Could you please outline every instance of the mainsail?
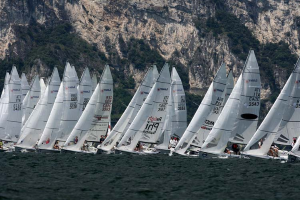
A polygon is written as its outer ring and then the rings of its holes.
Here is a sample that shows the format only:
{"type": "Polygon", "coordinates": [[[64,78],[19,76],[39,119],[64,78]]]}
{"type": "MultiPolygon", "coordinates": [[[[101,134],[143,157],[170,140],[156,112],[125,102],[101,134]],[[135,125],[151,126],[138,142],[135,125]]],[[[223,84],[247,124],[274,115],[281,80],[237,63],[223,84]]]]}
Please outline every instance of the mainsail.
{"type": "Polygon", "coordinates": [[[24,99],[27,94],[28,90],[29,92],[30,87],[27,80],[25,73],[22,73],[21,77],[21,81],[22,95],[22,103],[24,99]]]}
{"type": "Polygon", "coordinates": [[[171,78],[170,79],[169,65],[165,64],[157,80],[146,99],[141,108],[134,119],[132,123],[121,140],[118,146],[118,150],[132,152],[139,141],[147,143],[157,143],[158,138],[161,132],[162,127],[164,123],[166,115],[166,110],[168,102],[171,78]]]}
{"type": "Polygon", "coordinates": [[[238,129],[243,131],[247,130],[247,134],[251,134],[251,131],[255,132],[256,128],[253,124],[254,122],[256,126],[258,116],[258,112],[260,104],[260,84],[259,85],[256,83],[260,83],[259,71],[258,65],[253,51],[251,50],[249,54],[242,73],[239,78],[223,110],[207,138],[202,146],[201,151],[217,154],[223,153],[228,143],[229,139],[236,127],[237,121],[239,121],[238,125],[243,128],[238,129]]]}
{"type": "Polygon", "coordinates": [[[113,81],[112,77],[111,72],[107,64],[103,73],[101,77],[100,81],[95,90],[83,113],[69,136],[66,141],[63,148],[64,150],[77,151],[81,151],[82,146],[86,142],[100,142],[100,137],[106,135],[108,130],[108,124],[109,126],[112,105],[113,97],[113,81]]]}
{"type": "Polygon", "coordinates": [[[213,109],[205,120],[201,127],[197,132],[196,136],[191,144],[191,146],[198,148],[202,148],[201,147],[205,141],[205,140],[209,134],[217,120],[223,109],[231,93],[234,86],[234,82],[233,77],[231,69],[227,77],[227,83],[223,93],[221,97],[218,97],[217,101],[213,109]]]}
{"type": "Polygon", "coordinates": [[[5,89],[5,94],[3,94],[3,98],[1,100],[2,108],[1,112],[0,125],[0,139],[7,141],[10,141],[15,142],[18,140],[21,128],[22,106],[22,101],[21,81],[18,74],[17,70],[15,66],[13,66],[11,71],[10,78],[8,82],[7,89],[5,89]]]}
{"type": "MultiPolygon", "coordinates": [[[[63,108],[62,113],[58,134],[57,140],[61,141],[62,142],[66,141],[66,140],[73,129],[79,118],[81,112],[79,112],[78,105],[78,84],[79,80],[74,66],[70,66],[65,69],[70,71],[65,73],[70,74],[70,76],[65,76],[63,80],[64,87],[63,108]]],[[[68,62],[67,65],[69,64],[68,62]]]]}
{"type": "Polygon", "coordinates": [[[234,128],[231,134],[230,142],[234,143],[247,144],[250,140],[256,130],[259,116],[260,104],[260,93],[261,85],[260,74],[258,64],[255,57],[254,51],[250,51],[250,54],[245,66],[242,77],[243,79],[243,83],[241,95],[240,100],[240,108],[239,112],[238,117],[234,125],[234,128]]]}
{"type": "Polygon", "coordinates": [[[102,151],[103,150],[108,151],[114,147],[124,134],[127,129],[126,129],[133,120],[136,115],[132,115],[136,106],[139,110],[143,102],[147,97],[153,85],[153,78],[157,71],[156,67],[152,67],[150,68],[149,68],[141,84],[130,102],[128,106],[109,135],[107,137],[101,146],[102,151]]]}
{"type": "Polygon", "coordinates": [[[60,84],[60,79],[57,68],[54,68],[52,74],[50,78],[44,94],[40,99],[37,104],[32,113],[23,127],[21,131],[20,139],[18,140],[17,147],[25,148],[29,148],[29,149],[33,148],[36,143],[41,136],[48,120],[51,111],[53,106],[53,104],[57,95],[59,86],[60,84]]]}
{"type": "Polygon", "coordinates": [[[22,126],[24,126],[24,125],[31,114],[40,98],[41,94],[41,91],[39,77],[37,74],[32,81],[30,88],[30,89],[24,99],[22,109],[22,126]]]}
{"type": "Polygon", "coordinates": [[[8,87],[8,83],[10,78],[10,76],[9,72],[6,72],[6,74],[4,82],[4,86],[1,94],[0,105],[0,120],[1,118],[1,113],[3,104],[2,103],[2,99],[8,98],[8,89],[9,91],[8,87]]]}
{"type": "Polygon", "coordinates": [[[38,145],[40,150],[41,149],[52,149],[55,143],[59,136],[58,132],[60,127],[63,116],[63,112],[69,111],[67,110],[71,108],[72,108],[76,109],[77,113],[76,112],[74,117],[78,116],[77,99],[77,85],[78,81],[77,74],[75,77],[74,70],[68,62],[65,67],[64,73],[63,76],[63,81],[60,85],[57,96],[55,100],[54,104],[42,135],[38,145]],[[72,101],[69,101],[69,105],[65,105],[68,103],[63,101],[68,99],[72,96],[72,101]],[[71,94],[67,91],[71,90],[71,94]],[[67,97],[63,96],[67,95],[67,97]]]}
{"type": "MultiPolygon", "coordinates": [[[[294,139],[298,138],[300,135],[300,120],[299,122],[300,116],[300,77],[297,73],[296,78],[296,80],[293,88],[289,97],[288,105],[284,113],[283,118],[279,127],[278,132],[274,140],[275,143],[285,145],[292,145],[294,139]]],[[[296,64],[296,69],[297,71],[300,66],[300,58],[299,58],[296,64]]]]}
{"type": "Polygon", "coordinates": [[[88,102],[89,101],[92,94],[92,89],[93,91],[92,85],[92,81],[88,67],[87,69],[86,67],[81,77],[79,86],[78,91],[78,95],[79,99],[78,100],[79,112],[79,116],[81,115],[85,108],[88,102]]]}
{"type": "Polygon", "coordinates": [[[187,118],[186,101],[185,94],[181,79],[180,78],[175,68],[173,66],[171,78],[172,81],[170,89],[170,96],[168,102],[167,114],[165,122],[163,127],[162,132],[161,138],[159,142],[160,144],[155,148],[159,149],[163,149],[167,151],[171,137],[174,136],[180,138],[183,134],[186,129],[187,125],[187,118]]]}
{"type": "Polygon", "coordinates": [[[290,96],[292,92],[294,87],[298,87],[297,79],[299,81],[300,68],[299,61],[294,70],[290,76],[287,82],[277,98],[275,102],[265,118],[249,142],[245,148],[244,153],[248,155],[261,156],[265,156],[267,155],[272,144],[277,134],[279,134],[278,131],[286,110],[287,110],[290,102],[290,96]]]}
{"type": "Polygon", "coordinates": [[[193,118],[184,133],[182,137],[179,141],[175,148],[175,152],[180,154],[184,154],[189,147],[193,140],[196,136],[197,131],[201,128],[201,124],[202,125],[209,114],[214,108],[218,103],[224,91],[227,82],[226,71],[226,65],[223,63],[220,67],[217,73],[206,94],[196,112],[193,118]]]}

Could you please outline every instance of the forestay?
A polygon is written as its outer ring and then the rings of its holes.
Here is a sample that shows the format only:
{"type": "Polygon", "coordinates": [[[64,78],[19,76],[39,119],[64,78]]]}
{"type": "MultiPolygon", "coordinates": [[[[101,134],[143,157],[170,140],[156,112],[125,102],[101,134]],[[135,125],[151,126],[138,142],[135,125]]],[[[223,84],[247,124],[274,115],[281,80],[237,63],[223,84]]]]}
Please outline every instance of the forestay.
{"type": "Polygon", "coordinates": [[[285,112],[289,104],[289,97],[293,91],[293,87],[299,84],[295,82],[299,77],[300,67],[298,63],[293,71],[284,87],[280,93],[272,107],[263,121],[245,148],[244,151],[245,154],[257,156],[266,156],[278,132],[280,124],[282,121],[285,112]]]}
{"type": "Polygon", "coordinates": [[[33,148],[41,136],[43,132],[49,117],[51,111],[53,106],[53,104],[57,95],[59,86],[60,84],[60,79],[57,68],[55,67],[50,78],[44,94],[40,99],[37,104],[32,113],[23,127],[21,131],[21,135],[19,140],[18,141],[17,145],[18,147],[30,149],[33,148]]]}
{"type": "Polygon", "coordinates": [[[170,86],[171,78],[170,79],[169,65],[165,64],[156,82],[150,92],[148,96],[133,121],[118,145],[118,149],[122,151],[127,151],[132,152],[139,141],[147,143],[157,143],[158,138],[161,132],[162,127],[164,123],[166,115],[166,110],[168,102],[170,86]]]}
{"type": "Polygon", "coordinates": [[[7,91],[5,88],[5,92],[1,101],[2,106],[0,122],[0,139],[7,141],[10,141],[15,142],[18,140],[21,128],[22,106],[22,101],[21,81],[18,74],[17,70],[15,66],[13,66],[12,69],[8,83],[7,87],[7,91]]]}
{"type": "Polygon", "coordinates": [[[40,84],[39,77],[37,74],[33,79],[31,84],[29,92],[27,94],[24,99],[22,109],[22,126],[24,126],[24,125],[34,109],[38,102],[40,98],[41,94],[41,89],[40,84]]]}
{"type": "Polygon", "coordinates": [[[27,94],[28,90],[29,92],[30,87],[27,80],[25,73],[22,73],[21,77],[21,81],[22,95],[22,103],[24,99],[27,94]]]}
{"type": "Polygon", "coordinates": [[[103,73],[101,77],[100,81],[95,90],[87,106],[70,135],[66,141],[64,145],[64,150],[77,151],[81,151],[82,147],[85,142],[99,142],[101,136],[107,134],[108,127],[110,120],[111,111],[113,98],[113,81],[112,77],[111,72],[107,64],[103,73]]]}
{"type": "Polygon", "coordinates": [[[234,82],[233,77],[231,69],[227,77],[227,83],[223,93],[221,97],[218,97],[218,98],[215,105],[213,109],[205,120],[201,127],[198,131],[195,138],[192,143],[191,146],[194,146],[200,149],[204,142],[218,118],[224,107],[231,93],[234,86],[234,82]]]}
{"type": "Polygon", "coordinates": [[[197,131],[201,128],[201,124],[202,125],[209,114],[214,108],[218,103],[224,91],[227,82],[226,71],[226,65],[223,63],[220,67],[217,73],[206,94],[196,112],[190,123],[187,128],[182,137],[179,141],[175,148],[175,152],[180,154],[184,154],[196,136],[197,131]]]}
{"type": "Polygon", "coordinates": [[[139,110],[142,104],[147,97],[153,85],[153,78],[156,74],[157,70],[155,66],[150,68],[149,68],[141,84],[138,88],[135,94],[124,112],[111,132],[104,141],[101,147],[102,150],[107,151],[111,150],[121,138],[124,134],[126,130],[126,129],[130,123],[134,118],[137,115],[133,115],[134,111],[134,110],[137,106],[139,110]]]}

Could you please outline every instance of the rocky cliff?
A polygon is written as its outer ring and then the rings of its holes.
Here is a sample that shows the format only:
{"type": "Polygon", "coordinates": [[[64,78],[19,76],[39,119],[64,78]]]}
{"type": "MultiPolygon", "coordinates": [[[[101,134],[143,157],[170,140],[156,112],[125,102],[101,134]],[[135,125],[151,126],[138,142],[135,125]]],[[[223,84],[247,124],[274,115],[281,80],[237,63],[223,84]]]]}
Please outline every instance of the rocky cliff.
{"type": "Polygon", "coordinates": [[[101,69],[105,63],[111,64],[115,71],[123,73],[116,78],[129,79],[133,78],[136,82],[140,82],[146,67],[154,63],[161,65],[166,61],[179,68],[184,77],[185,87],[191,92],[199,94],[206,90],[222,61],[233,71],[236,78],[240,73],[248,51],[251,47],[256,51],[262,71],[262,79],[263,83],[262,98],[268,100],[272,98],[272,94],[278,92],[285,82],[300,51],[299,41],[300,37],[300,0],[176,0],[70,0],[0,0],[0,57],[5,65],[11,60],[20,64],[22,69],[28,72],[36,71],[46,76],[55,63],[62,68],[67,58],[76,63],[80,72],[85,65],[95,69],[101,69]],[[71,25],[62,32],[58,32],[55,41],[49,40],[46,45],[37,39],[41,36],[46,34],[48,39],[52,34],[47,30],[52,30],[62,24],[71,25]],[[67,44],[59,40],[59,34],[67,34],[72,36],[72,42],[76,40],[75,46],[82,51],[72,58],[72,52],[77,50],[70,47],[66,50],[70,38],[66,36],[67,44]],[[82,50],[81,38],[90,46],[82,50]],[[42,54],[41,44],[48,51],[47,55],[42,54]],[[58,62],[51,62],[50,56],[57,58],[58,62]]]}

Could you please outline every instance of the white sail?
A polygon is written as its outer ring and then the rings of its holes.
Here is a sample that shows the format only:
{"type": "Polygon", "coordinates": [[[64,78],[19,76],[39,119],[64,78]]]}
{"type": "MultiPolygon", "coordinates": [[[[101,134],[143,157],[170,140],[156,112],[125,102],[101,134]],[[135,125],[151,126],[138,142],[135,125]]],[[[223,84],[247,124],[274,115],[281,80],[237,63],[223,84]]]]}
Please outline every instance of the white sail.
{"type": "Polygon", "coordinates": [[[171,78],[172,82],[171,84],[170,95],[168,103],[167,114],[165,122],[162,131],[162,135],[160,140],[160,144],[155,148],[160,149],[168,150],[170,140],[172,136],[174,136],[180,138],[183,134],[187,127],[187,118],[186,101],[184,89],[180,78],[175,68],[173,66],[171,78]]]}
{"type": "MultiPolygon", "coordinates": [[[[293,88],[289,97],[289,103],[284,113],[283,118],[279,127],[278,132],[274,140],[275,143],[285,145],[292,145],[293,141],[293,139],[298,138],[300,135],[300,120],[299,122],[300,116],[300,77],[297,73],[296,78],[296,80],[293,88]]],[[[299,59],[296,64],[296,71],[300,66],[300,59],[299,59]]]]}
{"type": "Polygon", "coordinates": [[[29,92],[30,87],[27,80],[25,73],[22,73],[21,77],[21,81],[22,95],[22,103],[24,99],[27,94],[28,90],[29,92]]]}
{"type": "Polygon", "coordinates": [[[234,86],[234,82],[233,77],[231,69],[230,71],[227,78],[227,83],[223,93],[221,97],[218,98],[216,103],[213,109],[205,120],[201,127],[197,132],[196,136],[191,144],[191,146],[198,147],[196,148],[201,148],[206,139],[213,127],[222,111],[231,93],[234,86]]]}
{"type": "Polygon", "coordinates": [[[185,152],[189,147],[193,140],[196,136],[197,131],[201,128],[201,124],[202,125],[209,114],[218,103],[224,91],[227,82],[226,71],[226,65],[223,63],[220,67],[217,73],[206,94],[196,112],[193,118],[187,128],[182,137],[179,141],[175,148],[175,152],[180,154],[184,154],[185,152]]]}
{"type": "MultiPolygon", "coordinates": [[[[64,91],[63,108],[58,134],[57,140],[61,141],[62,142],[66,141],[66,140],[76,124],[80,116],[78,115],[82,112],[79,112],[78,105],[78,86],[79,80],[74,66],[73,66],[65,68],[68,70],[69,68],[70,72],[66,74],[70,74],[70,76],[64,76],[63,82],[64,86],[64,91]]],[[[68,62],[67,65],[69,64],[68,62]]]]}
{"type": "Polygon", "coordinates": [[[41,136],[44,130],[54,103],[56,97],[58,93],[58,89],[60,84],[60,79],[57,68],[54,68],[52,74],[50,78],[44,94],[40,99],[37,104],[32,113],[23,127],[21,131],[20,139],[18,140],[17,147],[30,149],[34,148],[35,145],[38,140],[41,136]]]}
{"type": "Polygon", "coordinates": [[[172,135],[181,138],[183,134],[187,127],[187,116],[186,101],[185,94],[181,79],[180,78],[175,68],[173,66],[171,79],[172,81],[171,89],[172,91],[172,99],[173,99],[172,103],[174,106],[174,110],[172,116],[172,135]]]}
{"type": "Polygon", "coordinates": [[[104,141],[100,148],[103,150],[108,151],[113,148],[125,133],[125,132],[136,115],[133,115],[135,108],[140,109],[141,106],[144,101],[147,97],[153,85],[153,79],[157,70],[155,66],[155,72],[153,67],[149,68],[141,84],[124,112],[111,132],[104,141]]]}
{"type": "MultiPolygon", "coordinates": [[[[255,133],[258,115],[259,111],[260,101],[260,83],[259,70],[254,51],[250,50],[249,54],[242,73],[239,78],[237,83],[232,92],[223,110],[210,133],[202,146],[201,151],[217,154],[223,153],[232,134],[236,130],[236,126],[241,127],[239,130],[243,131],[247,130],[246,134],[251,134],[251,131],[255,133]],[[253,122],[255,125],[254,127],[253,122]]],[[[242,135],[245,137],[247,135],[242,135]]]]}
{"type": "Polygon", "coordinates": [[[97,85],[98,83],[96,74],[93,74],[92,77],[92,92],[94,92],[96,87],[97,87],[97,85]]]}
{"type": "Polygon", "coordinates": [[[41,95],[42,97],[45,91],[46,87],[46,85],[44,79],[41,77],[39,81],[40,85],[41,95]]]}
{"type": "Polygon", "coordinates": [[[81,151],[81,148],[85,142],[85,141],[90,142],[99,142],[101,136],[106,135],[108,130],[108,124],[109,126],[112,105],[113,97],[113,81],[112,77],[111,72],[107,64],[103,73],[101,77],[100,81],[95,90],[87,106],[70,135],[66,141],[64,145],[64,150],[77,151],[81,151]],[[77,138],[79,142],[74,142],[77,138]]]}
{"type": "Polygon", "coordinates": [[[147,143],[157,143],[158,138],[161,132],[162,127],[164,123],[166,115],[166,110],[168,102],[171,77],[170,79],[169,65],[165,64],[157,80],[146,99],[141,108],[134,119],[132,123],[121,140],[118,146],[118,149],[121,150],[132,152],[139,141],[147,143]],[[130,140],[130,144],[126,143],[130,140]]]}
{"type": "MultiPolygon", "coordinates": [[[[174,101],[173,94],[172,86],[174,82],[172,82],[172,84],[170,88],[170,92],[169,96],[167,109],[166,114],[166,118],[164,124],[162,128],[161,135],[159,140],[159,144],[155,147],[156,149],[167,150],[169,149],[169,145],[172,134],[174,129],[178,127],[172,127],[173,118],[175,111],[174,101]]],[[[185,102],[184,103],[185,105],[185,102]]]]}
{"type": "Polygon", "coordinates": [[[201,151],[213,153],[218,154],[222,153],[226,147],[233,128],[233,126],[237,118],[239,112],[240,104],[240,100],[242,85],[242,74],[241,74],[234,88],[223,109],[223,110],[220,115],[208,136],[203,144],[201,148],[201,151]]]}
{"type": "Polygon", "coordinates": [[[33,79],[31,84],[30,89],[24,99],[22,109],[22,126],[24,126],[24,125],[34,109],[37,104],[39,100],[41,95],[41,91],[39,77],[37,74],[33,79]]]}
{"type": "Polygon", "coordinates": [[[89,70],[87,67],[84,71],[80,80],[80,82],[78,90],[79,94],[78,95],[79,99],[78,100],[79,112],[79,116],[81,115],[85,108],[88,102],[89,101],[92,94],[93,87],[92,85],[92,81],[89,70]]]}
{"type": "Polygon", "coordinates": [[[4,86],[1,94],[0,105],[0,120],[1,118],[1,113],[3,104],[2,103],[2,99],[7,98],[7,96],[6,94],[9,94],[7,93],[8,89],[8,84],[10,77],[10,76],[9,72],[6,72],[6,74],[4,82],[4,86]],[[5,95],[6,95],[6,97],[4,97],[5,95]]]}
{"type": "MultiPolygon", "coordinates": [[[[58,91],[57,98],[56,98],[48,120],[45,127],[38,145],[40,149],[52,149],[56,141],[59,140],[62,134],[59,131],[62,127],[62,120],[67,120],[66,117],[69,114],[63,112],[69,112],[69,110],[75,110],[75,112],[72,112],[74,118],[78,117],[79,112],[77,104],[77,90],[78,78],[74,68],[67,62],[64,71],[63,78],[58,91]]],[[[70,123],[76,123],[72,117],[70,123]]],[[[68,125],[68,122],[63,124],[64,125],[68,125]]],[[[63,145],[62,141],[59,145],[63,145]]]]}
{"type": "Polygon", "coordinates": [[[251,51],[245,67],[243,73],[243,86],[240,101],[241,104],[240,107],[238,118],[234,125],[234,128],[231,134],[230,142],[235,143],[246,144],[249,142],[256,130],[259,116],[260,104],[260,91],[261,85],[260,74],[258,65],[257,61],[255,57],[254,51],[251,51]]]}
{"type": "Polygon", "coordinates": [[[21,128],[22,106],[22,104],[21,99],[22,101],[21,81],[18,74],[17,70],[15,66],[13,66],[11,72],[10,77],[7,88],[8,90],[5,89],[5,94],[4,94],[2,99],[1,100],[2,106],[0,122],[0,139],[7,141],[10,141],[15,142],[18,140],[21,128]]]}
{"type": "Polygon", "coordinates": [[[266,156],[277,134],[281,123],[284,116],[284,113],[288,108],[290,102],[289,100],[294,86],[299,84],[297,83],[295,84],[296,80],[298,80],[300,71],[300,66],[296,64],[296,67],[290,76],[287,82],[274,103],[272,107],[263,121],[245,148],[244,151],[245,154],[259,156],[266,156]],[[259,143],[262,145],[259,147],[259,143]]]}

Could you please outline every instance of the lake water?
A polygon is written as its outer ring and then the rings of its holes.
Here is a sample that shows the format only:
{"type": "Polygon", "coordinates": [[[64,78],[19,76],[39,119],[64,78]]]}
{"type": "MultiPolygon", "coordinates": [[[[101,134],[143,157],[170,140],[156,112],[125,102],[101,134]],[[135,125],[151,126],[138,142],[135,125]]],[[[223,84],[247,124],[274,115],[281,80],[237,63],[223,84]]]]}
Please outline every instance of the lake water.
{"type": "Polygon", "coordinates": [[[279,163],[281,161],[256,159],[219,159],[203,160],[196,158],[188,158],[177,156],[170,157],[166,155],[96,155],[74,154],[49,154],[27,153],[0,153],[0,199],[78,199],[82,200],[93,199],[199,199],[300,199],[299,187],[300,181],[300,164],[279,163]]]}

